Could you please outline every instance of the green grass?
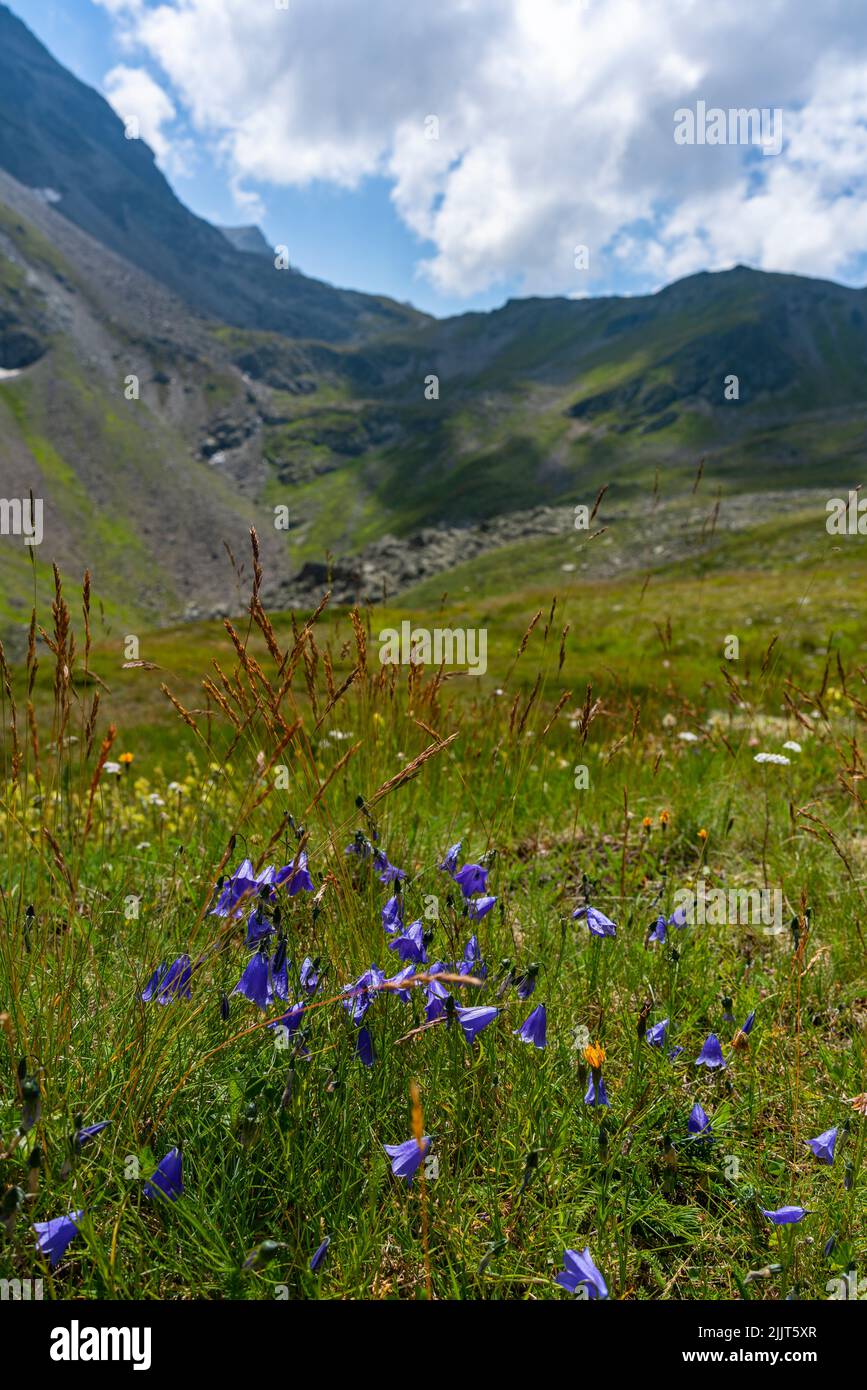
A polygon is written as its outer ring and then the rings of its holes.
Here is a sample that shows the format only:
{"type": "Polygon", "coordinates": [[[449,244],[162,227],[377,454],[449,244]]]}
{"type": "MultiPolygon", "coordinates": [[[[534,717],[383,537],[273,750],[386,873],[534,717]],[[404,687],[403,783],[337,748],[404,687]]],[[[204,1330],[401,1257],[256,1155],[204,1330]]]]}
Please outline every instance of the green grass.
{"type": "MultiPolygon", "coordinates": [[[[280,1285],[297,1298],[566,1298],[552,1280],[565,1248],[589,1248],[615,1299],[825,1298],[828,1281],[864,1261],[864,1123],[848,1101],[865,1089],[863,887],[867,862],[858,747],[865,710],[863,560],[857,544],[810,548],[816,522],[795,516],[786,535],[723,536],[712,562],[695,559],[604,580],[554,569],[559,541],[541,542],[526,576],[516,554],[481,557],[441,609],[431,587],[361,617],[366,663],[347,612],[323,614],[278,708],[240,665],[222,625],[205,623],[147,634],[140,655],[162,669],[122,669],[120,637],[95,630],[87,677],[80,655],[54,701],[55,658],[42,646],[30,694],[39,731],[39,779],[24,708],[31,679],[16,666],[4,697],[4,813],[0,953],[0,1181],[10,1215],[0,1277],[44,1276],[47,1297],[272,1299],[280,1285]],[[406,870],[404,918],[431,929],[430,961],[458,962],[474,928],[489,972],[483,986],[452,986],[459,1004],[495,1002],[503,1011],[471,1047],[456,1024],[424,1027],[424,991],[374,997],[366,1017],[377,1059],[369,1070],[354,1055],[356,1031],[338,994],[372,965],[398,970],[379,918],[390,889],[343,847],[375,829],[390,861],[406,870]],[[261,1011],[232,991],[248,958],[241,925],[206,912],[222,864],[292,861],[298,846],[301,832],[317,892],[279,897],[296,1000],[300,962],[317,957],[323,982],[305,1015],[300,1050],[280,1050],[264,1024],[286,1006],[261,1011]],[[485,626],[488,672],[445,680],[378,665],[378,633],[406,618],[418,627],[485,626]],[[769,934],[760,922],[694,925],[648,945],[648,926],[703,876],[709,887],[780,890],[782,931],[769,934]],[[468,863],[485,857],[497,906],[473,928],[457,888],[437,865],[458,838],[468,863]],[[383,1146],[411,1138],[414,1083],[436,1163],[410,1187],[392,1176],[383,1146]],[[30,1224],[84,1208],[80,1234],[52,1273],[36,1258],[30,1224]],[[186,951],[196,963],[189,1000],[143,1003],[138,995],[155,967],[186,951]],[[149,1201],[142,1190],[160,1158],[182,1147],[185,1194],[175,1203],[149,1201]],[[585,1039],[602,1044],[609,1109],[586,1105],[585,1039]],[[240,733],[199,685],[215,659],[228,677],[240,733]],[[617,937],[599,940],[570,914],[586,897],[618,922],[617,937]],[[20,1060],[41,1091],[41,1116],[23,1132],[16,1073],[20,1060]],[[76,1118],[112,1121],[66,1171],[67,1141],[76,1118]],[[513,1032],[539,1002],[547,1008],[547,1047],[530,1047],[513,1032]],[[128,772],[93,776],[109,720],[118,726],[107,758],[134,753],[128,772]],[[835,1125],[840,1130],[834,1166],[817,1164],[803,1141],[835,1125]],[[729,1066],[716,1074],[694,1065],[707,1034],[720,1036],[729,1066]],[[759,1210],[793,1204],[812,1214],[780,1234],[759,1210]],[[713,1144],[690,1141],[686,1123],[695,1101],[712,1117],[713,1144]],[[646,1044],[644,1028],[667,1017],[677,1061],[646,1044]],[[502,982],[538,964],[538,988],[528,1001],[502,982]],[[802,744],[786,766],[755,764],[756,751],[779,752],[787,738],[802,744]],[[326,652],[338,687],[354,669],[357,679],[329,710],[326,652]],[[244,1269],[246,1257],[265,1240],[277,1242],[270,1264],[244,1269]],[[9,690],[15,695],[21,761],[14,779],[9,690]],[[757,1018],[746,1049],[730,1042],[751,1009],[757,1018]],[[192,714],[189,728],[158,688],[164,681],[192,714]],[[307,1265],[325,1234],[332,1244],[318,1276],[307,1265]],[[101,700],[90,754],[85,729],[96,688],[101,700]],[[387,785],[432,745],[415,778],[387,785]],[[739,660],[724,662],[725,635],[740,636],[739,660]],[[303,722],[275,758],[284,727],[303,722]],[[771,1264],[780,1270],[750,1283],[747,1274],[771,1264]],[[780,565],[802,547],[809,563],[780,565]]],[[[234,624],[274,689],[281,681],[261,632],[234,624]]],[[[278,614],[273,627],[281,652],[294,648],[293,618],[278,614]]]]}

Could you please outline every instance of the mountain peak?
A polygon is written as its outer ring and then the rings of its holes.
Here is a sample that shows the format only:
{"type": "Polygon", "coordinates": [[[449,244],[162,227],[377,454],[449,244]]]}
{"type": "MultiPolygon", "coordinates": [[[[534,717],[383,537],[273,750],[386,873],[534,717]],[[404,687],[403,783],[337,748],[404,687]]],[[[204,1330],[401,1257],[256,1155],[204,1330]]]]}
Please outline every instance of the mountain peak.
{"type": "Polygon", "coordinates": [[[4,4],[0,8],[0,167],[26,187],[51,190],[59,211],[71,222],[157,280],[201,314],[236,326],[270,330],[287,336],[334,342],[356,342],[380,333],[415,329],[428,317],[389,299],[334,287],[300,274],[282,272],[266,259],[267,243],[257,227],[219,229],[191,212],[174,193],[144,140],[127,138],[123,124],[106,99],[58,63],[30,30],[4,4]]]}
{"type": "Polygon", "coordinates": [[[256,225],[230,226],[219,225],[218,229],[235,249],[243,253],[261,255],[271,257],[272,249],[260,228],[256,225]]]}

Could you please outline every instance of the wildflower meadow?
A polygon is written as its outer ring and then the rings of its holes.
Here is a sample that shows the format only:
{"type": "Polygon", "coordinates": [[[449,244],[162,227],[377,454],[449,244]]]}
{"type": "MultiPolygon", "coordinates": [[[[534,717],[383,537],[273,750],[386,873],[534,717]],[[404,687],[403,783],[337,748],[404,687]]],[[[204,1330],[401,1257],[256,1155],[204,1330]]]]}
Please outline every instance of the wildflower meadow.
{"type": "MultiPolygon", "coordinates": [[[[35,613],[20,661],[3,660],[3,854],[0,955],[2,1269],[5,1280],[40,1280],[44,1299],[839,1300],[864,1297],[865,1030],[861,725],[867,705],[851,629],[816,667],[808,652],[809,621],[793,598],[781,633],[754,639],[726,666],[700,583],[683,590],[679,622],[663,617],[672,595],[642,596],[640,578],[623,582],[630,608],[609,616],[610,586],[578,583],[561,595],[493,612],[486,680],[417,662],[380,662],[375,608],[266,614],[255,532],[244,615],[143,641],[148,656],[125,663],[120,636],[98,631],[90,585],[57,580],[50,616],[35,613]]],[[[814,584],[837,584],[832,563],[814,584]]]]}

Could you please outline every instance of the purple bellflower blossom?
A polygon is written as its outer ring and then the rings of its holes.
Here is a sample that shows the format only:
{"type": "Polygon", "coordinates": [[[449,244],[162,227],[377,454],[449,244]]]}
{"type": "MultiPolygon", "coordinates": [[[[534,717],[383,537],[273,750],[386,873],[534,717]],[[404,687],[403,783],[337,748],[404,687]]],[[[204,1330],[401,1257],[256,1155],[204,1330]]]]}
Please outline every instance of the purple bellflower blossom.
{"type": "Polygon", "coordinates": [[[271,987],[272,997],[288,1002],[289,992],[287,950],[287,941],[282,935],[279,939],[271,961],[271,987]]]}
{"type": "Polygon", "coordinates": [[[393,976],[386,979],[384,983],[393,987],[382,992],[393,994],[404,1003],[409,1003],[411,999],[411,992],[409,988],[404,989],[399,987],[403,982],[415,975],[415,966],[410,964],[393,976]]]}
{"type": "Polygon", "coordinates": [[[452,875],[453,881],[457,883],[465,899],[468,899],[477,894],[484,894],[487,886],[488,870],[479,864],[464,864],[461,869],[452,875]]]}
{"type": "Polygon", "coordinates": [[[140,996],[145,1003],[155,998],[160,1005],[167,1005],[179,998],[191,999],[190,982],[192,971],[190,957],[183,953],[168,968],[163,964],[154,972],[140,996]]]}
{"type": "Polygon", "coordinates": [[[688,1133],[696,1138],[710,1139],[712,1137],[711,1130],[712,1126],[709,1118],[700,1103],[696,1102],[693,1107],[687,1122],[688,1133]]]}
{"type": "Polygon", "coordinates": [[[247,924],[247,932],[245,942],[246,946],[254,946],[274,934],[275,928],[265,915],[261,908],[257,907],[250,913],[247,924]]]}
{"type": "Polygon", "coordinates": [[[481,1031],[494,1021],[500,1011],[497,1007],[489,1006],[463,1007],[459,1006],[454,1010],[467,1041],[472,1043],[477,1035],[481,1031]]]}
{"type": "Polygon", "coordinates": [[[819,1161],[827,1165],[833,1165],[835,1147],[839,1131],[834,1127],[805,1142],[819,1161]]]}
{"type": "Polygon", "coordinates": [[[497,897],[488,895],[473,899],[467,902],[469,920],[476,922],[481,920],[493,908],[497,901],[497,897]]]}
{"type": "Polygon", "coordinates": [[[402,907],[401,899],[399,894],[394,894],[386,903],[381,912],[381,919],[384,930],[389,933],[399,932],[403,928],[402,907]]]}
{"type": "Polygon", "coordinates": [[[533,1044],[537,1048],[545,1048],[546,1044],[547,1017],[545,1004],[539,1004],[529,1015],[522,1025],[518,1029],[513,1030],[513,1034],[520,1037],[522,1041],[533,1044]]]}
{"type": "Polygon", "coordinates": [[[705,1041],[695,1065],[700,1066],[705,1066],[710,1070],[718,1068],[725,1068],[726,1064],[719,1041],[715,1034],[711,1034],[705,1041]]]}
{"type": "Polygon", "coordinates": [[[89,1126],[83,1126],[76,1130],[73,1136],[73,1141],[76,1147],[80,1149],[90,1140],[95,1137],[110,1124],[110,1121],[101,1121],[89,1126]]]}
{"type": "Polygon", "coordinates": [[[384,972],[372,964],[369,970],[365,972],[354,984],[347,986],[344,992],[347,996],[343,1003],[343,1007],[349,1012],[353,1022],[357,1025],[361,1022],[370,1007],[373,997],[386,978],[384,972]]]}
{"type": "Polygon", "coordinates": [[[456,967],[456,973],[472,976],[483,980],[487,978],[488,968],[481,956],[477,939],[474,934],[466,945],[463,959],[456,967]]]}
{"type": "Polygon", "coordinates": [[[355,1042],[355,1054],[365,1067],[373,1067],[375,1059],[375,1054],[370,1033],[366,1027],[361,1027],[356,1035],[355,1042]]]}
{"type": "Polygon", "coordinates": [[[387,885],[406,878],[404,871],[391,864],[383,851],[377,850],[374,854],[374,864],[379,873],[380,882],[387,885]]]}
{"type": "Polygon", "coordinates": [[[387,944],[388,949],[397,952],[401,961],[424,964],[428,959],[424,944],[424,930],[422,921],[418,920],[413,923],[400,935],[392,937],[387,944]]]}
{"type": "Polygon", "coordinates": [[[666,935],[667,921],[664,914],[660,914],[657,918],[655,923],[648,937],[648,941],[654,941],[663,944],[666,940],[666,935]]]}
{"type": "Polygon", "coordinates": [[[305,957],[299,972],[300,983],[302,988],[310,995],[313,995],[318,987],[320,978],[317,967],[313,960],[309,957],[305,957]]]}
{"type": "Polygon", "coordinates": [[[518,998],[525,1000],[532,996],[536,987],[539,968],[538,964],[534,963],[527,967],[526,971],[518,977],[516,984],[516,994],[518,998]]]}
{"type": "MultiPolygon", "coordinates": [[[[425,1013],[427,1021],[432,1022],[446,1011],[446,1003],[452,997],[441,982],[430,978],[426,987],[426,1000],[425,1013]]],[[[442,962],[438,962],[429,968],[429,975],[434,975],[448,970],[448,966],[442,962]]]]}
{"type": "Polygon", "coordinates": [[[309,1262],[309,1270],[313,1273],[317,1273],[324,1261],[331,1241],[331,1236],[326,1236],[314,1253],[309,1262]]]}
{"type": "Polygon", "coordinates": [[[649,1045],[661,1049],[664,1047],[670,1020],[667,1018],[662,1021],[648,1028],[645,1033],[645,1038],[649,1045]]]}
{"type": "Polygon", "coordinates": [[[456,869],[462,846],[462,841],[459,841],[447,850],[443,860],[437,867],[453,876],[456,869]]]}
{"type": "Polygon", "coordinates": [[[571,1293],[576,1293],[579,1287],[583,1288],[589,1300],[608,1298],[608,1290],[603,1276],[592,1260],[588,1246],[582,1252],[566,1249],[563,1256],[564,1269],[556,1275],[555,1282],[571,1293]]]}
{"type": "Polygon", "coordinates": [[[576,920],[585,917],[591,934],[600,937],[616,937],[616,924],[599,910],[589,906],[577,908],[572,915],[572,920],[576,920]]]}
{"type": "Polygon", "coordinates": [[[280,1018],[272,1021],[266,1026],[270,1029],[285,1029],[289,1037],[293,1036],[298,1029],[303,1019],[306,1007],[304,1003],[298,1002],[292,1005],[280,1018]]]}
{"type": "Polygon", "coordinates": [[[420,1146],[414,1137],[398,1145],[383,1145],[384,1150],[392,1161],[391,1166],[393,1174],[397,1177],[406,1179],[407,1183],[411,1185],[413,1176],[423,1162],[430,1147],[431,1141],[430,1136],[423,1136],[420,1146]]]}
{"type": "Polygon", "coordinates": [[[798,1206],[787,1206],[776,1210],[761,1209],[763,1214],[767,1217],[776,1225],[796,1224],[803,1220],[805,1216],[812,1213],[798,1206]]]}
{"type": "Polygon", "coordinates": [[[174,1202],[183,1193],[182,1158],[178,1148],[173,1148],[162,1159],[148,1182],[144,1186],[144,1195],[151,1199],[158,1193],[174,1202]]]}
{"type": "Polygon", "coordinates": [[[601,1070],[591,1072],[584,1098],[584,1105],[602,1106],[606,1107],[610,1105],[601,1070]]]}
{"type": "Polygon", "coordinates": [[[242,916],[242,910],[238,910],[238,906],[242,899],[255,893],[259,885],[252,863],[249,859],[244,859],[238,869],[224,883],[218,900],[210,915],[228,916],[233,913],[238,916],[242,916]]]}
{"type": "Polygon", "coordinates": [[[272,1001],[273,993],[270,963],[267,952],[259,950],[252,954],[239,981],[231,993],[240,995],[264,1011],[272,1001]]]}
{"type": "Polygon", "coordinates": [[[83,1209],[75,1212],[43,1222],[34,1223],[32,1229],[36,1234],[38,1251],[48,1258],[53,1269],[63,1256],[68,1246],[78,1233],[78,1223],[84,1215],[83,1209]]]}
{"type": "Polygon", "coordinates": [[[301,851],[295,860],[284,866],[276,873],[274,881],[277,886],[284,886],[289,896],[294,896],[301,891],[314,891],[314,885],[308,869],[308,857],[306,851],[301,851]]]}

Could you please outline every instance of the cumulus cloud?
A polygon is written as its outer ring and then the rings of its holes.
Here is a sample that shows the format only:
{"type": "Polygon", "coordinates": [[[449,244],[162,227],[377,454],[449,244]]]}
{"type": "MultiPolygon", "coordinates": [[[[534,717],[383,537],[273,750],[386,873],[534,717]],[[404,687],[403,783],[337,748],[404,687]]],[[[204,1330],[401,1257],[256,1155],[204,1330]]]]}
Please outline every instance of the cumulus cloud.
{"type": "MultiPolygon", "coordinates": [[[[842,0],[729,0],[722,6],[699,0],[439,0],[434,4],[389,0],[291,0],[287,9],[247,0],[165,0],[155,5],[99,0],[122,14],[126,34],[163,70],[194,127],[226,164],[233,185],[297,185],[320,179],[350,190],[372,175],[389,178],[396,213],[427,246],[420,254],[421,270],[441,292],[462,297],[517,281],[525,293],[595,293],[629,277],[637,287],[744,261],[764,268],[843,278],[855,272],[867,242],[867,10],[842,0]],[[775,158],[746,145],[678,145],[674,139],[674,113],[702,101],[709,107],[782,109],[784,144],[775,158]],[[578,247],[589,248],[589,270],[578,268],[578,247]]],[[[154,104],[157,137],[167,118],[154,104]]]]}
{"type": "Polygon", "coordinates": [[[107,99],[125,124],[134,126],[136,137],[140,136],[153,150],[158,161],[162,164],[170,163],[171,144],[162,128],[176,119],[176,109],[170,97],[145,69],[119,65],[106,74],[104,86],[107,99]]]}

